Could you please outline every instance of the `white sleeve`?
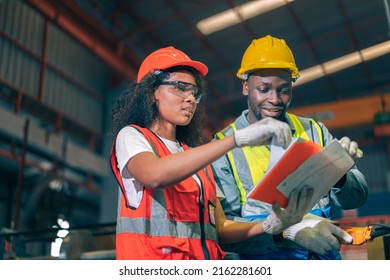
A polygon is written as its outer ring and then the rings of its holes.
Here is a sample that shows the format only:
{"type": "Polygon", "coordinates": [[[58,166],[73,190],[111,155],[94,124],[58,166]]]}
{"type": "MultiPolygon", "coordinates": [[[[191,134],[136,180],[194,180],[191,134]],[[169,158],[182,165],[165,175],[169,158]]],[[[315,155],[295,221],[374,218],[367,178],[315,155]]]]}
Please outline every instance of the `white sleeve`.
{"type": "Polygon", "coordinates": [[[133,127],[127,126],[120,131],[117,136],[116,141],[116,155],[118,163],[118,168],[120,172],[124,186],[127,198],[129,202],[132,207],[136,208],[138,207],[143,195],[143,190],[144,186],[134,179],[132,175],[128,171],[126,167],[127,162],[134,156],[141,152],[148,151],[154,153],[153,149],[149,143],[141,133],[133,127]]]}
{"type": "Polygon", "coordinates": [[[152,147],[142,134],[136,129],[130,126],[127,126],[120,130],[117,136],[116,141],[116,155],[118,163],[118,169],[120,170],[122,177],[128,179],[133,178],[133,176],[129,173],[125,167],[127,163],[131,158],[139,153],[147,151],[154,153],[152,147]]]}

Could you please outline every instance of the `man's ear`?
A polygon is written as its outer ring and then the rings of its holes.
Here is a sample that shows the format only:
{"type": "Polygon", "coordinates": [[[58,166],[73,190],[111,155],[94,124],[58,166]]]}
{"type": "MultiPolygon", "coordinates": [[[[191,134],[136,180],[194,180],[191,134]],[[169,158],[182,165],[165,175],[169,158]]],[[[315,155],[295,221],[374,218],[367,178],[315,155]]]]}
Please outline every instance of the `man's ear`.
{"type": "Polygon", "coordinates": [[[248,84],[247,80],[243,80],[245,81],[242,81],[242,93],[244,96],[248,96],[249,92],[248,84]]]}

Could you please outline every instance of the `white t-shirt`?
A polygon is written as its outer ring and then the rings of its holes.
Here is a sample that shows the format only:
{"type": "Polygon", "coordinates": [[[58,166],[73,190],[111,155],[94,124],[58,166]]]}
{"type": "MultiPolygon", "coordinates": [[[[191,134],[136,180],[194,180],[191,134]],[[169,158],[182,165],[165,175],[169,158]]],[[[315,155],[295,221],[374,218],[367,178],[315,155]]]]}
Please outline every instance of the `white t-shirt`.
{"type": "MultiPolygon", "coordinates": [[[[136,155],[142,152],[154,152],[150,144],[138,130],[130,126],[125,126],[118,134],[116,140],[116,155],[118,163],[118,168],[121,175],[128,200],[131,206],[137,208],[142,198],[143,190],[144,185],[140,184],[127,170],[126,165],[129,160],[136,155]]],[[[183,147],[176,141],[173,141],[159,137],[173,154],[184,151],[183,147]]]]}

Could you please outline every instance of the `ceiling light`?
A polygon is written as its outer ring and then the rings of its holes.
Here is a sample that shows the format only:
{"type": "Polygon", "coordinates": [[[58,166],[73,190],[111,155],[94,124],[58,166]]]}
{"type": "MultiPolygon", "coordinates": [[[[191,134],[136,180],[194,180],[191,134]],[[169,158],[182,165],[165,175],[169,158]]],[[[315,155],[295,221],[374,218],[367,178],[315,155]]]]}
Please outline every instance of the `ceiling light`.
{"type": "Polygon", "coordinates": [[[384,42],[353,53],[337,58],[316,66],[300,71],[300,78],[294,83],[294,87],[311,81],[342,70],[356,65],[365,61],[368,61],[384,55],[390,53],[390,40],[385,42],[384,42]]]}
{"type": "Polygon", "coordinates": [[[295,0],[259,0],[255,1],[251,1],[220,13],[205,19],[197,23],[197,27],[204,35],[208,35],[212,33],[226,28],[236,24],[242,21],[256,16],[267,12],[282,6],[295,0]]]}

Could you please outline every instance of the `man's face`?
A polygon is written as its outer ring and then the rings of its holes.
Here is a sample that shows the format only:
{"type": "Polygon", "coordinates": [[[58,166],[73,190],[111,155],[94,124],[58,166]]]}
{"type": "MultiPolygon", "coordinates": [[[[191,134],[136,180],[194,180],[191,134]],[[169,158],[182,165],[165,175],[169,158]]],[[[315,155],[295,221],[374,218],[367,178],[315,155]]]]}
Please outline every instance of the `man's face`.
{"type": "Polygon", "coordinates": [[[248,97],[248,109],[249,107],[248,121],[252,123],[258,120],[268,117],[272,117],[276,119],[283,120],[292,98],[292,81],[291,74],[289,71],[282,69],[261,69],[251,74],[247,81],[243,82],[243,94],[248,97]]]}

